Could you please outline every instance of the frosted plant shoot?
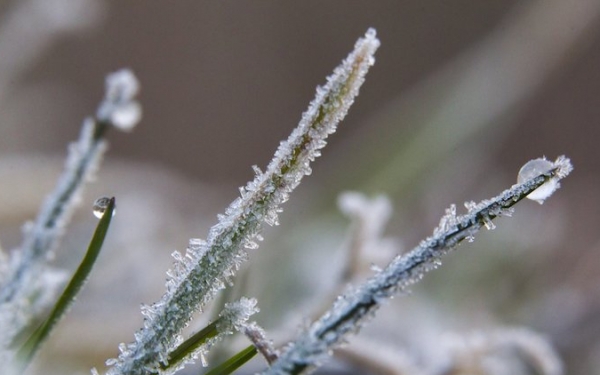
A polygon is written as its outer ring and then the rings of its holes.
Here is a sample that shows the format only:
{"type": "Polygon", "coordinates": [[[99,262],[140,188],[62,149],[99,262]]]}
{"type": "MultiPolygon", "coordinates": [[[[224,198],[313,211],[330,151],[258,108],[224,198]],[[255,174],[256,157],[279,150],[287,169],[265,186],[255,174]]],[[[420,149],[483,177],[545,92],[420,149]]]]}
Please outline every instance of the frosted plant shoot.
{"type": "Polygon", "coordinates": [[[451,205],[434,230],[432,236],[424,240],[409,253],[397,257],[384,269],[378,272],[363,284],[338,298],[332,307],[293,342],[288,345],[286,349],[264,374],[274,375],[297,374],[306,372],[322,363],[336,346],[343,342],[347,335],[357,331],[368,317],[372,317],[381,304],[398,292],[419,281],[425,273],[438,267],[441,263],[441,257],[457,247],[459,243],[466,239],[472,241],[476,233],[483,227],[493,230],[492,220],[500,216],[512,216],[513,205],[541,188],[550,181],[557,183],[572,171],[572,165],[567,157],[559,156],[556,161],[520,183],[515,185],[493,198],[479,203],[469,202],[465,204],[468,211],[465,215],[457,216],[455,205],[451,205]]]}
{"type": "Polygon", "coordinates": [[[85,183],[92,179],[106,149],[105,134],[110,127],[131,130],[141,118],[141,108],[135,99],[139,89],[138,81],[130,70],[124,69],[108,75],[106,79],[106,93],[96,116],[85,120],[78,140],[69,145],[69,152],[64,170],[54,190],[46,199],[35,221],[27,223],[24,227],[23,241],[17,250],[12,252],[8,271],[0,276],[0,326],[2,330],[0,337],[0,359],[5,357],[15,337],[25,329],[37,315],[50,305],[59,285],[66,279],[64,273],[51,267],[48,263],[78,202],[85,183]],[[130,108],[135,106],[137,116],[122,116],[123,107],[130,108]]]}
{"type": "Polygon", "coordinates": [[[303,115],[299,124],[286,141],[282,142],[264,173],[257,167],[253,167],[256,174],[254,179],[240,189],[241,197],[232,202],[223,215],[218,215],[218,223],[210,229],[206,241],[196,241],[188,247],[185,256],[175,252],[175,265],[168,273],[167,291],[161,299],[153,305],[143,307],[145,318],[144,327],[135,334],[135,343],[120,346],[121,353],[118,358],[109,362],[112,366],[109,370],[109,375],[139,375],[158,370],[169,361],[168,353],[174,350],[182,340],[180,334],[195,311],[201,310],[230,279],[247,256],[245,249],[255,249],[261,239],[260,233],[263,223],[277,225],[281,204],[288,200],[289,195],[300,182],[302,177],[311,173],[310,163],[319,156],[329,134],[333,133],[353,102],[369,68],[374,62],[374,54],[380,44],[374,29],[369,29],[365,35],[356,42],[354,49],[328,79],[324,86],[317,88],[316,96],[303,115]]]}

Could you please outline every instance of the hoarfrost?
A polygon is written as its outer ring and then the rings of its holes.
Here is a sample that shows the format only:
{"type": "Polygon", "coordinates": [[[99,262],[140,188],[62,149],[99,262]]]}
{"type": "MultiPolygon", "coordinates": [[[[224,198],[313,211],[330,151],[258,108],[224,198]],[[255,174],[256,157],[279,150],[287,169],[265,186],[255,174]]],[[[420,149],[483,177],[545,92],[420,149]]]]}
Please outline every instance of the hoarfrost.
{"type": "MultiPolygon", "coordinates": [[[[335,131],[337,124],[345,115],[364,80],[365,74],[374,61],[373,55],[380,44],[371,28],[364,38],[359,39],[353,51],[327,80],[326,85],[317,89],[317,95],[303,115],[299,125],[285,141],[281,142],[273,158],[263,173],[255,167],[255,178],[240,190],[241,198],[235,200],[218,219],[218,223],[210,229],[206,242],[202,247],[203,256],[194,261],[184,260],[187,264],[183,273],[175,266],[171,275],[176,274],[167,284],[167,292],[162,298],[151,327],[145,325],[128,355],[119,355],[119,361],[108,371],[109,375],[126,374],[140,374],[141,369],[155,367],[162,348],[172,348],[172,338],[186,325],[194,311],[203,307],[215,293],[224,287],[224,283],[238,268],[242,261],[246,259],[244,245],[253,247],[264,223],[276,225],[278,221],[279,206],[286,201],[303,176],[310,173],[309,163],[319,154],[319,149],[325,145],[325,138],[335,131]],[[170,306],[179,306],[175,312],[170,306]]],[[[127,94],[116,95],[131,99],[131,94],[127,94]]]]}
{"type": "Polygon", "coordinates": [[[488,230],[492,230],[496,228],[496,226],[493,222],[491,218],[487,215],[482,215],[482,220],[484,225],[488,230]]]}
{"type": "Polygon", "coordinates": [[[445,213],[440,220],[439,224],[434,230],[434,236],[439,236],[444,234],[451,230],[456,226],[458,222],[456,212],[456,205],[452,204],[448,209],[446,209],[445,213]]]}

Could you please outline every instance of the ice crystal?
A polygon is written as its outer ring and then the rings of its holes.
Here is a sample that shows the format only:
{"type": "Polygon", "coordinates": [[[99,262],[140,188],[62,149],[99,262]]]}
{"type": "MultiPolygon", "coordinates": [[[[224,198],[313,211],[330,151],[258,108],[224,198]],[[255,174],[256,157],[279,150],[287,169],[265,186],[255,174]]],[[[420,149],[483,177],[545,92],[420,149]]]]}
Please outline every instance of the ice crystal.
{"type": "Polygon", "coordinates": [[[438,225],[434,230],[434,236],[442,234],[451,230],[456,226],[457,222],[456,209],[456,205],[452,204],[445,212],[445,215],[442,216],[438,225]]]}
{"type": "Polygon", "coordinates": [[[243,297],[239,301],[232,303],[227,303],[224,309],[219,315],[220,319],[217,328],[220,332],[230,332],[234,330],[239,331],[243,329],[249,317],[258,312],[257,303],[256,299],[243,297]]]}
{"type": "Polygon", "coordinates": [[[241,197],[232,202],[223,215],[218,215],[218,223],[210,229],[205,243],[195,250],[203,256],[183,261],[184,265],[175,265],[169,273],[167,291],[154,311],[152,321],[146,321],[128,355],[121,354],[117,362],[109,371],[109,375],[126,374],[143,374],[145,368],[156,368],[163,352],[174,349],[173,340],[186,325],[195,311],[202,308],[225,284],[247,257],[244,247],[254,247],[263,224],[277,225],[281,204],[287,201],[291,192],[297,187],[303,176],[310,174],[310,162],[320,155],[320,149],[324,147],[327,136],[335,131],[338,123],[346,114],[364,80],[364,76],[374,61],[373,56],[379,45],[375,31],[371,28],[362,39],[358,40],[353,51],[327,80],[325,86],[317,88],[316,98],[310,103],[308,110],[304,113],[298,126],[285,141],[281,142],[265,171],[255,168],[255,178],[240,190],[241,197]]]}
{"type": "Polygon", "coordinates": [[[421,279],[425,273],[438,267],[442,256],[452,250],[463,240],[471,240],[476,232],[484,226],[490,227],[491,220],[501,215],[519,201],[527,196],[551,179],[559,180],[567,176],[572,169],[569,159],[561,156],[554,163],[551,169],[543,171],[520,184],[515,185],[493,198],[476,204],[472,202],[465,203],[469,213],[457,217],[455,205],[450,205],[432,236],[425,239],[409,253],[397,257],[384,269],[374,275],[363,284],[353,289],[337,299],[331,309],[311,325],[293,342],[288,345],[286,349],[264,374],[296,374],[316,365],[336,346],[343,342],[346,335],[357,331],[366,320],[371,317],[384,301],[421,279]]]}

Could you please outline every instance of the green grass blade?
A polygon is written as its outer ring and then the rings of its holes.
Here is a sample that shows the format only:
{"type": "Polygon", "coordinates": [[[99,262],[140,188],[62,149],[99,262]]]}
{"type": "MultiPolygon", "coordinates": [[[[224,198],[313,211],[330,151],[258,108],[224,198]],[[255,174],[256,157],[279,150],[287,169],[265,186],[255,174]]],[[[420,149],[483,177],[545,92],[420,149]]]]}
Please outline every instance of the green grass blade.
{"type": "Polygon", "coordinates": [[[251,345],[236,354],[221,364],[215,367],[208,371],[205,375],[227,375],[232,373],[251,359],[257,354],[257,348],[253,345],[251,345]]]}
{"type": "Polygon", "coordinates": [[[185,358],[189,354],[205,343],[210,339],[218,335],[219,333],[217,326],[220,320],[217,320],[196,333],[189,338],[180,345],[172,352],[169,355],[169,365],[163,365],[162,368],[164,370],[173,365],[177,364],[185,358]]]}
{"type": "Polygon", "coordinates": [[[48,318],[37,328],[19,350],[17,354],[18,367],[22,370],[25,369],[43,342],[74,300],[76,296],[82,288],[90,273],[101,249],[111,221],[115,207],[115,198],[113,197],[110,202],[98,224],[88,247],[87,253],[54,307],[48,318]]]}

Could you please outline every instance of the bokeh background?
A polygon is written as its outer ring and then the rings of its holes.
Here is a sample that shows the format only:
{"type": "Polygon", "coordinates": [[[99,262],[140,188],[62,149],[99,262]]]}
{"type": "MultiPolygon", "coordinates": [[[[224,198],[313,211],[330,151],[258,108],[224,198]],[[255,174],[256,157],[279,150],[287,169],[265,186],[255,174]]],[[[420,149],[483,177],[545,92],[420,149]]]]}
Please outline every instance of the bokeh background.
{"type": "MultiPolygon", "coordinates": [[[[595,0],[481,1],[350,1],[256,2],[30,0],[0,2],[0,239],[5,252],[19,245],[21,223],[32,218],[60,171],[68,142],[76,138],[82,119],[93,113],[102,97],[105,74],[123,67],[131,68],[142,83],[143,122],[130,134],[111,132],[110,149],[98,177],[86,195],[55,261],[74,268],[96,222],[89,209],[96,195],[115,194],[120,209],[98,269],[70,315],[49,342],[31,373],[83,373],[117,353],[117,343],[131,341],[141,322],[138,306],[160,297],[172,250],[184,250],[189,237],[204,237],[215,216],[237,193],[237,188],[252,177],[251,164],[265,166],[280,140],[288,136],[320,85],[369,27],[376,28],[382,45],[358,99],[306,181],[285,208],[278,231],[267,230],[265,243],[251,255],[252,263],[243,282],[244,293],[259,299],[260,321],[266,328],[292,336],[313,307],[335,290],[336,264],[342,263],[348,222],[336,209],[336,196],[346,190],[388,195],[396,211],[385,232],[405,251],[431,232],[448,204],[491,197],[514,183],[519,167],[531,158],[566,154],[576,167],[559,192],[541,207],[532,201],[519,204],[513,219],[499,219],[497,230],[486,232],[451,256],[406,298],[395,299],[364,336],[382,340],[399,353],[415,353],[416,363],[436,362],[434,342],[445,333],[525,326],[545,335],[559,352],[569,374],[600,374],[600,273],[598,143],[600,135],[600,2],[595,0]]],[[[360,363],[341,359],[343,371],[360,368],[360,363]]]]}

